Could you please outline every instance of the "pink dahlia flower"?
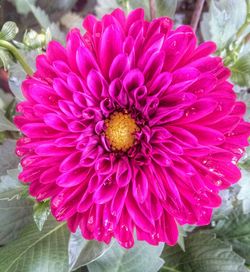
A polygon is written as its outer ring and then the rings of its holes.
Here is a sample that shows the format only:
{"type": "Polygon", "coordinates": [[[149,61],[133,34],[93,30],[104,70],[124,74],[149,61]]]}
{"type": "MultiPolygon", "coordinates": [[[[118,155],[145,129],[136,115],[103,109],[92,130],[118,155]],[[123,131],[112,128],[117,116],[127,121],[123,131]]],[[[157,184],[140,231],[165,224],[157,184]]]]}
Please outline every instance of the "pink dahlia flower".
{"type": "Polygon", "coordinates": [[[80,226],[83,237],[109,243],[113,236],[123,247],[130,248],[134,242],[134,230],[138,239],[156,245],[161,241],[174,246],[178,235],[177,224],[187,224],[205,225],[210,223],[212,211],[222,203],[218,191],[229,187],[240,179],[240,171],[236,165],[248,143],[250,127],[243,119],[246,108],[244,103],[237,101],[232,85],[227,80],[230,75],[229,69],[224,66],[221,58],[209,56],[215,51],[215,43],[206,42],[198,46],[196,37],[190,26],[180,26],[176,30],[172,30],[172,21],[168,18],[159,18],[149,22],[144,19],[144,11],[140,9],[134,10],[126,16],[119,8],[109,15],[104,16],[101,21],[92,16],[88,16],[83,23],[86,32],[83,36],[78,29],[73,29],[68,33],[66,48],[54,40],[49,44],[46,53],[37,57],[36,64],[37,69],[33,76],[26,79],[21,86],[26,99],[16,107],[20,115],[15,118],[15,123],[24,135],[17,143],[16,153],[20,156],[23,169],[19,179],[30,184],[30,194],[39,200],[50,199],[52,213],[58,221],[66,220],[72,233],[80,226]]]}

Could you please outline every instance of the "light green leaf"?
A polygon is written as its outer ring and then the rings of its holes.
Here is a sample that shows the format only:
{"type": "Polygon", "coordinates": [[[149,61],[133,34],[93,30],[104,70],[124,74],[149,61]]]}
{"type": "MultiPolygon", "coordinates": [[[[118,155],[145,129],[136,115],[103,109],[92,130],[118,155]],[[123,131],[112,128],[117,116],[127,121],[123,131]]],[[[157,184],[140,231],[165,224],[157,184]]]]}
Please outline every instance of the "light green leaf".
{"type": "MultiPolygon", "coordinates": [[[[14,63],[10,66],[9,73],[9,86],[12,92],[18,101],[23,101],[24,99],[24,97],[21,90],[21,85],[24,79],[25,79],[27,75],[25,72],[18,63],[14,63]]],[[[35,50],[27,52],[26,51],[22,51],[22,54],[25,58],[29,66],[31,67],[33,71],[36,69],[35,66],[35,61],[38,54],[39,53],[35,50]]]]}
{"type": "Polygon", "coordinates": [[[0,32],[0,39],[4,40],[9,41],[13,40],[18,32],[18,28],[15,22],[9,21],[5,23],[4,24],[0,32]]]}
{"type": "Polygon", "coordinates": [[[250,199],[249,195],[250,189],[250,172],[245,170],[246,169],[241,169],[241,174],[242,174],[241,178],[239,182],[240,190],[237,196],[237,199],[241,201],[242,201],[242,205],[243,213],[246,214],[250,214],[250,199]]]}
{"type": "Polygon", "coordinates": [[[104,255],[88,265],[89,272],[143,272],[157,272],[162,266],[164,262],[159,256],[160,256],[164,246],[164,244],[157,246],[152,246],[147,243],[138,241],[131,249],[127,250],[123,248],[116,242],[114,244],[104,255]]]}
{"type": "Polygon", "coordinates": [[[19,160],[15,154],[15,149],[16,141],[14,140],[7,140],[1,145],[0,146],[0,155],[1,153],[0,160],[0,176],[5,175],[7,174],[7,170],[15,168],[18,166],[19,160]]]}
{"type": "Polygon", "coordinates": [[[228,242],[233,246],[233,250],[238,254],[245,259],[246,259],[246,262],[249,266],[250,262],[250,223],[249,225],[250,219],[250,214],[246,215],[242,213],[241,209],[238,209],[233,212],[228,219],[223,220],[224,222],[220,221],[221,224],[217,224],[216,228],[215,226],[215,231],[218,237],[222,240],[226,242],[228,242]]]}
{"type": "Polygon", "coordinates": [[[0,272],[68,272],[68,266],[67,245],[69,237],[69,232],[65,224],[56,222],[52,217],[45,224],[43,230],[40,232],[34,224],[27,226],[21,234],[20,238],[16,240],[4,247],[0,248],[0,272]]]}
{"type": "Polygon", "coordinates": [[[12,60],[12,57],[8,50],[3,49],[5,48],[0,47],[0,68],[2,67],[5,69],[3,70],[8,70],[9,67],[12,60]]]}
{"type": "Polygon", "coordinates": [[[209,232],[201,231],[189,235],[185,242],[185,247],[186,251],[184,253],[179,246],[165,248],[163,256],[165,263],[161,271],[186,272],[221,272],[219,271],[228,272],[246,272],[248,271],[244,264],[245,262],[243,258],[242,258],[233,251],[231,246],[227,244],[216,238],[216,234],[209,232]]]}
{"type": "Polygon", "coordinates": [[[156,13],[157,17],[167,16],[173,18],[175,14],[177,6],[177,0],[156,0],[156,8],[157,6],[156,13]]]}
{"type": "Polygon", "coordinates": [[[231,77],[234,82],[240,86],[245,87],[250,87],[250,54],[243,56],[236,61],[234,65],[230,67],[230,68],[232,72],[232,77],[231,77]]]}
{"type": "Polygon", "coordinates": [[[53,38],[61,42],[64,42],[65,40],[65,34],[61,31],[59,27],[56,23],[52,23],[49,18],[49,17],[44,10],[37,6],[37,7],[30,3],[29,4],[29,0],[25,0],[34,16],[42,28],[47,29],[49,28],[51,32],[53,38]]]}
{"type": "Polygon", "coordinates": [[[246,0],[211,0],[210,5],[209,12],[203,14],[203,18],[201,24],[201,32],[204,40],[212,40],[217,43],[218,49],[222,48],[226,45],[230,38],[234,36],[244,22],[246,17],[247,8],[246,7],[246,0]]]}
{"type": "Polygon", "coordinates": [[[73,271],[89,263],[94,261],[103,255],[112,245],[112,242],[108,245],[94,240],[85,240],[82,236],[81,231],[78,229],[74,234],[72,233],[70,237],[68,250],[69,254],[69,261],[70,271],[73,271]]]}
{"type": "Polygon", "coordinates": [[[1,109],[0,110],[0,131],[18,131],[18,130],[14,124],[8,120],[5,116],[5,112],[1,109]]]}
{"type": "MultiPolygon", "coordinates": [[[[3,245],[18,237],[19,231],[29,223],[32,222],[32,210],[33,202],[29,200],[21,198],[21,193],[25,188],[18,180],[11,177],[7,175],[1,177],[0,182],[0,245],[3,245]]],[[[1,254],[0,257],[1,260],[1,254]]]]}
{"type": "Polygon", "coordinates": [[[33,218],[39,230],[42,231],[44,225],[50,214],[50,205],[49,201],[42,201],[44,202],[39,202],[35,203],[34,208],[33,218]]]}
{"type": "MultiPolygon", "coordinates": [[[[16,8],[17,12],[20,14],[27,15],[29,13],[30,9],[27,3],[23,0],[9,0],[16,8]]],[[[36,2],[36,0],[29,0],[27,1],[31,4],[35,4],[36,2]]]]}

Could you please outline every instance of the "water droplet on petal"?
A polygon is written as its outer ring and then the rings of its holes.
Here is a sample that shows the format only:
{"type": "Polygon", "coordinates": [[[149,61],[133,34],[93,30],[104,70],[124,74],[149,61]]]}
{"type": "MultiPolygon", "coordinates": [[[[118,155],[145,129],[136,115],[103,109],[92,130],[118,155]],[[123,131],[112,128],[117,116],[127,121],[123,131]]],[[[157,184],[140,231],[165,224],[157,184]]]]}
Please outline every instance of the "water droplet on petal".
{"type": "Polygon", "coordinates": [[[112,185],[113,181],[111,177],[107,179],[106,179],[103,184],[103,186],[108,186],[112,185]]]}
{"type": "Polygon", "coordinates": [[[216,180],[215,183],[216,186],[221,186],[222,184],[222,180],[218,179],[220,180],[216,180]]]}
{"type": "Polygon", "coordinates": [[[17,148],[16,147],[16,151],[15,151],[17,156],[23,156],[25,154],[21,149],[17,148]]]}

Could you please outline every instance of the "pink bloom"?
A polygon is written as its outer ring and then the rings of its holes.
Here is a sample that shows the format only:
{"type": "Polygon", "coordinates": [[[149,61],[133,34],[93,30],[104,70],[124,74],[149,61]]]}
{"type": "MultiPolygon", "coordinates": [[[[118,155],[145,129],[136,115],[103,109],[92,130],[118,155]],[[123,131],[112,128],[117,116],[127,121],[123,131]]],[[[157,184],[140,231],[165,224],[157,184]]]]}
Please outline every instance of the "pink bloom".
{"type": "Polygon", "coordinates": [[[66,220],[72,233],[79,226],[85,239],[94,239],[108,243],[114,236],[124,248],[132,247],[134,242],[134,229],[138,238],[156,246],[160,241],[174,246],[178,235],[177,224],[187,224],[206,225],[210,223],[212,211],[222,203],[218,194],[220,190],[227,188],[239,180],[240,172],[236,164],[241,157],[248,142],[250,127],[243,119],[246,108],[245,104],[237,101],[232,85],[227,80],[231,73],[223,64],[221,58],[209,56],[215,51],[215,43],[206,42],[198,46],[195,34],[189,26],[180,26],[176,30],[172,30],[172,21],[168,18],[159,18],[149,22],[144,20],[144,11],[140,9],[134,10],[126,17],[123,11],[117,9],[109,15],[104,16],[100,22],[94,16],[88,16],[83,23],[86,33],[82,36],[78,29],[72,29],[68,34],[66,48],[54,41],[49,44],[46,53],[37,57],[37,69],[33,77],[27,77],[21,87],[26,100],[16,106],[20,115],[15,118],[15,123],[24,135],[17,143],[16,153],[20,156],[23,170],[19,178],[24,182],[29,183],[31,195],[39,201],[50,198],[52,212],[58,221],[66,220]]]}

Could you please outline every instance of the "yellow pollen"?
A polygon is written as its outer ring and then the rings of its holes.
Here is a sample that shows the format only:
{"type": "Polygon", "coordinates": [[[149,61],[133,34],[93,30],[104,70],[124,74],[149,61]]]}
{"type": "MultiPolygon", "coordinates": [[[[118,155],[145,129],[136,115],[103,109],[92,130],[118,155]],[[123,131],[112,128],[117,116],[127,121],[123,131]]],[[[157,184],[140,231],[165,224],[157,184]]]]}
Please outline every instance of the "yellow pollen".
{"type": "Polygon", "coordinates": [[[108,140],[110,144],[112,149],[116,151],[126,151],[133,146],[135,138],[135,133],[140,130],[139,129],[135,121],[131,116],[130,114],[119,112],[114,112],[109,118],[105,120],[105,123],[107,128],[105,132],[106,137],[108,140]]]}

